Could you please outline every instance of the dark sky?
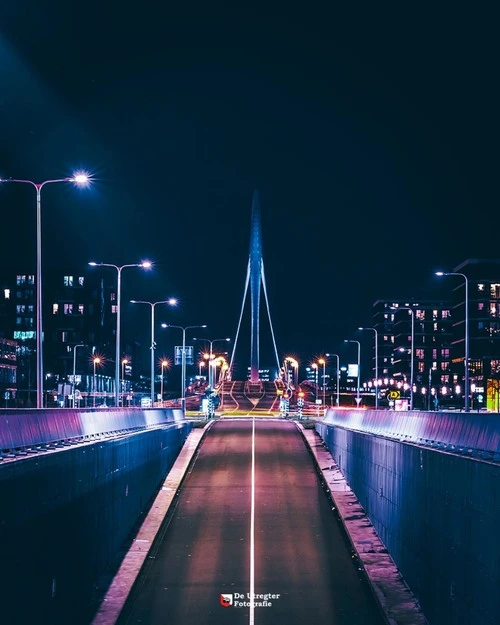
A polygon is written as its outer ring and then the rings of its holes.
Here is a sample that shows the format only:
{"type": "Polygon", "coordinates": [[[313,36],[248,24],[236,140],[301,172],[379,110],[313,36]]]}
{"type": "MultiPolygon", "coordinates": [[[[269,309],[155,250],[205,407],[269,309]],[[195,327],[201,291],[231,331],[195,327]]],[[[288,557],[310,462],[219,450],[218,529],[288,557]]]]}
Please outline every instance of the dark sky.
{"type": "MultiPolygon", "coordinates": [[[[469,257],[497,257],[499,109],[498,76],[499,48],[494,3],[269,3],[262,11],[258,4],[172,3],[71,2],[18,0],[0,7],[0,176],[40,179],[64,177],[80,166],[90,169],[96,180],[87,192],[58,184],[43,190],[44,266],[83,266],[91,259],[115,264],[132,263],[147,257],[157,263],[151,275],[123,274],[124,298],[159,300],[175,294],[181,302],[177,311],[163,315],[176,325],[208,324],[207,338],[235,335],[241,305],[248,254],[252,192],[258,188],[261,200],[265,263],[273,322],[280,355],[293,351],[304,361],[322,352],[343,350],[342,339],[353,337],[358,325],[370,325],[373,301],[387,297],[446,298],[449,289],[431,277],[435,269],[449,269],[469,257]]],[[[33,190],[12,185],[0,189],[2,222],[16,228],[16,235],[4,234],[0,257],[3,265],[35,260],[35,214],[33,190]]],[[[149,319],[143,310],[146,337],[149,319]]]]}

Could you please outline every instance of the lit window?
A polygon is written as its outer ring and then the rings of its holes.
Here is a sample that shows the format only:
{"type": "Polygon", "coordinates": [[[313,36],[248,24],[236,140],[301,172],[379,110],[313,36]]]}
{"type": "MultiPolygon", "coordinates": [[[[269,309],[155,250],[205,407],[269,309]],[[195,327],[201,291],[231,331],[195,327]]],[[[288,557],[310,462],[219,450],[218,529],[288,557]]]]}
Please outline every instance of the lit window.
{"type": "Polygon", "coordinates": [[[72,314],[73,312],[73,304],[71,303],[65,303],[64,306],[64,314],[72,314]]]}
{"type": "Polygon", "coordinates": [[[414,313],[417,319],[421,320],[425,320],[425,310],[415,310],[414,313]]]}
{"type": "Polygon", "coordinates": [[[78,279],[78,285],[80,286],[84,286],[84,278],[83,276],[79,276],[78,279]]]}
{"type": "Polygon", "coordinates": [[[114,292],[113,291],[110,295],[110,301],[116,301],[116,293],[114,292]]]}
{"type": "Polygon", "coordinates": [[[500,284],[498,283],[492,283],[490,286],[490,291],[491,297],[498,299],[500,298],[500,284]]]}
{"type": "Polygon", "coordinates": [[[10,299],[10,289],[4,289],[4,298],[6,299],[10,299]]]}
{"type": "Polygon", "coordinates": [[[434,348],[432,351],[432,357],[433,359],[437,359],[437,349],[434,348]]]}
{"type": "Polygon", "coordinates": [[[31,285],[34,285],[35,283],[35,276],[33,275],[28,275],[27,278],[27,283],[31,285]]]}
{"type": "Polygon", "coordinates": [[[446,371],[449,370],[449,362],[441,362],[441,369],[442,371],[446,371]]]}
{"type": "Polygon", "coordinates": [[[484,310],[484,302],[478,302],[478,310],[484,310]]]}
{"type": "Polygon", "coordinates": [[[66,343],[64,342],[68,342],[68,332],[64,331],[62,332],[61,333],[61,342],[66,343]]]}
{"type": "Polygon", "coordinates": [[[449,348],[445,348],[441,349],[441,358],[444,359],[449,360],[450,356],[450,352],[449,348]]]}
{"type": "Polygon", "coordinates": [[[78,313],[82,315],[84,314],[84,306],[83,304],[79,304],[78,307],[78,313]]]}
{"type": "Polygon", "coordinates": [[[438,330],[438,324],[437,322],[433,324],[433,328],[434,332],[437,332],[438,330]]]}
{"type": "Polygon", "coordinates": [[[16,317],[16,325],[22,325],[22,318],[20,317],[16,317]]]}
{"type": "Polygon", "coordinates": [[[25,305],[19,305],[19,303],[16,307],[16,312],[19,314],[25,313],[25,305]]]}
{"type": "Polygon", "coordinates": [[[26,281],[26,276],[24,275],[17,275],[16,277],[16,281],[17,285],[24,284],[26,281]]]}
{"type": "Polygon", "coordinates": [[[73,286],[73,276],[64,276],[64,286],[73,286]]]}
{"type": "Polygon", "coordinates": [[[114,314],[118,313],[117,312],[117,305],[112,305],[111,308],[111,312],[114,314]]]}
{"type": "Polygon", "coordinates": [[[492,302],[490,302],[489,307],[489,315],[492,317],[496,317],[497,315],[497,307],[496,303],[492,302]]]}
{"type": "Polygon", "coordinates": [[[58,314],[59,308],[59,307],[58,303],[54,303],[52,307],[52,310],[53,314],[58,314]]]}
{"type": "Polygon", "coordinates": [[[485,286],[483,285],[485,284],[478,284],[477,287],[478,291],[484,291],[485,286]]]}

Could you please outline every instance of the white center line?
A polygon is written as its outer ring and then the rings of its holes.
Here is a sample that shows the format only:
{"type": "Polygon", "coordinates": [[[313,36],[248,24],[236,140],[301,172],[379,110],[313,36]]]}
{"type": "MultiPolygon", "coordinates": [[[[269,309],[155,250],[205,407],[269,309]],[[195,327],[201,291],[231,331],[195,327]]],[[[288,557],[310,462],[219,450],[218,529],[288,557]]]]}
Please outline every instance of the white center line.
{"type": "Polygon", "coordinates": [[[254,625],[254,613],[255,571],[255,416],[253,416],[252,423],[252,458],[251,481],[251,508],[250,531],[250,600],[249,625],[254,625]]]}

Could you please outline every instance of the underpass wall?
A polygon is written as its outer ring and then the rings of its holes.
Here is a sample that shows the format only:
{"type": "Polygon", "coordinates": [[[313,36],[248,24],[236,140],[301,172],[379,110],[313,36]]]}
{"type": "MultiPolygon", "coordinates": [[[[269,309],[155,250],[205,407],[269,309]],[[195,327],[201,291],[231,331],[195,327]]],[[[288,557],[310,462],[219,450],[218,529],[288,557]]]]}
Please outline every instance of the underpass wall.
{"type": "Polygon", "coordinates": [[[500,542],[497,537],[500,514],[500,466],[496,463],[449,453],[320,422],[316,428],[405,579],[417,597],[431,625],[494,625],[499,622],[500,606],[500,542]]]}
{"type": "Polygon", "coordinates": [[[177,456],[192,426],[186,420],[111,439],[39,454],[0,465],[0,573],[1,621],[10,625],[32,623],[52,625],[89,623],[103,593],[124,554],[125,549],[177,456]]]}

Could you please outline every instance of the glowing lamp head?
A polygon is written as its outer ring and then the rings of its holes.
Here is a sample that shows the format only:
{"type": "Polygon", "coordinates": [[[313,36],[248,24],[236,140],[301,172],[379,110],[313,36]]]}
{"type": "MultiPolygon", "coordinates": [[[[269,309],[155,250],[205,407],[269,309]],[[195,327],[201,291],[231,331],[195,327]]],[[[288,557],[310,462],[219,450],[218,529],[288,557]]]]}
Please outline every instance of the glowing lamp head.
{"type": "Polygon", "coordinates": [[[439,272],[435,272],[435,275],[438,276],[444,276],[444,272],[440,271],[439,272]]]}
{"type": "Polygon", "coordinates": [[[168,304],[172,306],[176,306],[178,304],[178,300],[175,298],[169,298],[168,300],[168,304]]]}
{"type": "Polygon", "coordinates": [[[147,261],[143,261],[138,265],[141,267],[146,269],[150,269],[152,266],[152,262],[145,260],[147,261]]]}
{"type": "Polygon", "coordinates": [[[70,181],[75,183],[77,185],[83,187],[88,187],[91,181],[91,176],[85,172],[81,171],[82,172],[76,172],[70,180],[70,181]]]}

